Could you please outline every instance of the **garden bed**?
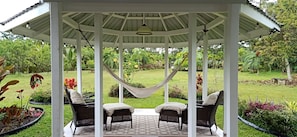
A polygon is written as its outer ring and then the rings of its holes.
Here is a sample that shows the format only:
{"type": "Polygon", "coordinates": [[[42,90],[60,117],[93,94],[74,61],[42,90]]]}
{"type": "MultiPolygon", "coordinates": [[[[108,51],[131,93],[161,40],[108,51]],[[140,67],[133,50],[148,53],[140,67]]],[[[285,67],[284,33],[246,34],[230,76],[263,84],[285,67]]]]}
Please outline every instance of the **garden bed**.
{"type": "Polygon", "coordinates": [[[274,131],[270,131],[266,129],[262,128],[247,120],[239,116],[238,115],[238,119],[244,123],[245,124],[253,128],[262,132],[263,132],[274,135],[280,137],[286,137],[288,136],[283,136],[278,133],[274,131]]]}
{"type": "Polygon", "coordinates": [[[1,122],[0,123],[0,136],[2,136],[14,134],[18,133],[19,131],[29,127],[33,125],[39,121],[41,119],[45,112],[44,112],[43,108],[36,107],[32,107],[30,112],[35,115],[26,116],[24,119],[23,118],[21,124],[17,124],[19,123],[18,119],[14,119],[10,122],[9,126],[5,125],[1,122]],[[33,111],[31,110],[34,109],[33,111]]]}

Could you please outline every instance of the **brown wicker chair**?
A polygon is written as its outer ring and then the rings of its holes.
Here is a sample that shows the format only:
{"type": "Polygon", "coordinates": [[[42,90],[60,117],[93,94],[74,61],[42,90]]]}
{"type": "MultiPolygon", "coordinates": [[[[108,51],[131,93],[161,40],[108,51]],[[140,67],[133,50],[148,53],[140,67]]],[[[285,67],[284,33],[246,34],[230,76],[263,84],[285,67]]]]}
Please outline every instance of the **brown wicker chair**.
{"type": "MultiPolygon", "coordinates": [[[[95,111],[94,105],[93,103],[87,104],[74,104],[71,99],[69,90],[66,88],[65,87],[66,96],[69,101],[69,103],[71,107],[73,114],[73,119],[70,125],[70,128],[74,123],[75,127],[73,134],[74,136],[77,127],[88,126],[94,125],[95,121],[94,118],[95,120],[94,109],[95,111]]],[[[105,130],[107,127],[106,128],[107,115],[105,109],[104,111],[103,109],[103,122],[105,126],[105,130]]]]}
{"type": "MultiPolygon", "coordinates": [[[[209,127],[211,134],[212,134],[211,128],[214,124],[215,125],[217,129],[217,126],[215,117],[218,105],[222,104],[223,100],[223,91],[220,91],[216,101],[214,105],[203,105],[203,102],[199,103],[198,102],[196,107],[197,111],[197,126],[200,126],[209,127]]],[[[187,124],[188,120],[188,113],[187,109],[182,112],[182,119],[181,130],[183,124],[187,124]]]]}

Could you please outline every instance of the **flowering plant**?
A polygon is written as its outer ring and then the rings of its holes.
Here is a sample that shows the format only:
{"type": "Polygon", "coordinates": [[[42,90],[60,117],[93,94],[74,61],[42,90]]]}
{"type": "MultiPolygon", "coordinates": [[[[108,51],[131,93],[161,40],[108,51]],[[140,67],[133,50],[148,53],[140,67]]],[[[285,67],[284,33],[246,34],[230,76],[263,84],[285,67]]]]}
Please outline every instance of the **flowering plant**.
{"type": "Polygon", "coordinates": [[[71,79],[65,78],[64,81],[64,85],[69,89],[74,89],[77,85],[77,81],[76,83],[75,78],[69,78],[71,79]]]}

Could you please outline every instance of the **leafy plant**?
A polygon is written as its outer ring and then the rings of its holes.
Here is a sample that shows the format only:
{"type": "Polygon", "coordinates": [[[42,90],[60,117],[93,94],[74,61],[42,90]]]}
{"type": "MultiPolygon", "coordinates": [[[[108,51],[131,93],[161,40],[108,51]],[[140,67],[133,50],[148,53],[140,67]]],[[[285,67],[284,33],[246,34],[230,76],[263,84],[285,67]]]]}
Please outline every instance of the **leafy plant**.
{"type": "Polygon", "coordinates": [[[51,91],[49,90],[44,90],[46,91],[41,91],[33,92],[31,95],[31,99],[36,102],[40,102],[47,103],[51,102],[51,91]]]}
{"type": "MultiPolygon", "coordinates": [[[[12,66],[8,66],[4,67],[4,65],[5,59],[2,57],[0,57],[0,82],[9,74],[13,71],[14,67],[12,66]]],[[[11,80],[1,87],[0,92],[0,101],[1,101],[6,97],[1,96],[7,91],[8,91],[9,87],[8,89],[8,86],[17,84],[18,83],[20,82],[17,80],[11,80]]]]}
{"type": "Polygon", "coordinates": [[[182,89],[181,89],[176,85],[169,88],[169,95],[168,96],[172,98],[174,98],[187,99],[186,95],[183,94],[182,89]]]}

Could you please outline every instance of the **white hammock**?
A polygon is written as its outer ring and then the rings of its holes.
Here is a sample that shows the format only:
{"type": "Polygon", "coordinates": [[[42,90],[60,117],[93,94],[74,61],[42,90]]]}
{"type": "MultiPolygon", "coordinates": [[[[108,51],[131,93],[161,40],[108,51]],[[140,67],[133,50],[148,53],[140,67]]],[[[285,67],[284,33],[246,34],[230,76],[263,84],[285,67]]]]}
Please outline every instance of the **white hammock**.
{"type": "Polygon", "coordinates": [[[172,72],[160,83],[154,86],[147,88],[139,88],[131,86],[129,84],[119,77],[109,68],[104,64],[104,68],[105,67],[107,72],[124,87],[132,94],[136,97],[139,98],[144,98],[148,97],[153,93],[163,86],[170,80],[171,80],[178,71],[178,69],[179,67],[172,72]]]}

